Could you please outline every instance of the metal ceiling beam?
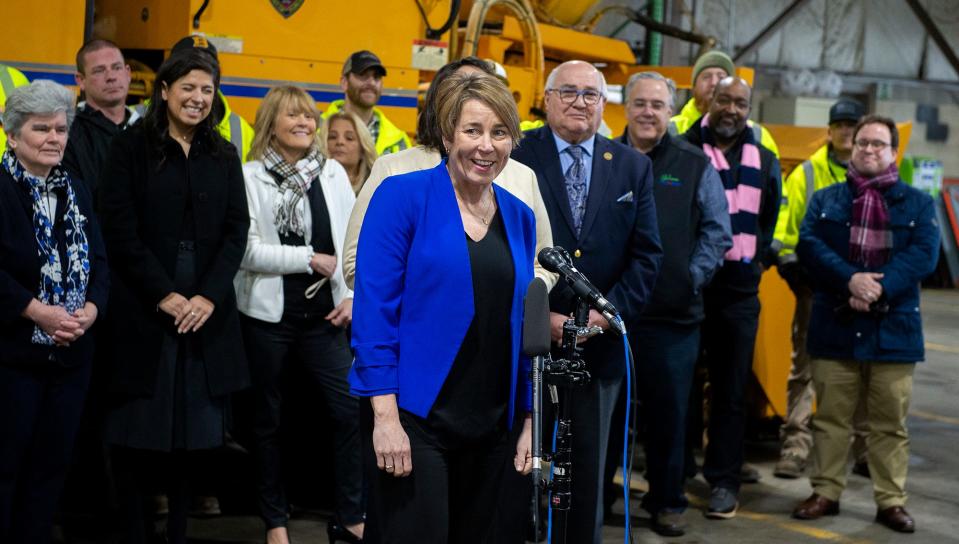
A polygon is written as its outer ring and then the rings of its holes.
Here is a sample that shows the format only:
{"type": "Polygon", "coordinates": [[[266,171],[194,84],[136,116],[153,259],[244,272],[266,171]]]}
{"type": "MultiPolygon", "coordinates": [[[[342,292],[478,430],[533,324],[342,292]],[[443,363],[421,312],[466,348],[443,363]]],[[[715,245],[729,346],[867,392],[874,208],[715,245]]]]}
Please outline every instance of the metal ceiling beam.
{"type": "Polygon", "coordinates": [[[738,63],[744,58],[755,51],[777,31],[806,4],[809,0],[795,0],[788,6],[748,43],[739,50],[733,57],[734,62],[738,63]]]}
{"type": "Polygon", "coordinates": [[[917,0],[906,0],[906,2],[947,59],[955,72],[959,76],[959,58],[956,54],[925,9],[917,0]]]}

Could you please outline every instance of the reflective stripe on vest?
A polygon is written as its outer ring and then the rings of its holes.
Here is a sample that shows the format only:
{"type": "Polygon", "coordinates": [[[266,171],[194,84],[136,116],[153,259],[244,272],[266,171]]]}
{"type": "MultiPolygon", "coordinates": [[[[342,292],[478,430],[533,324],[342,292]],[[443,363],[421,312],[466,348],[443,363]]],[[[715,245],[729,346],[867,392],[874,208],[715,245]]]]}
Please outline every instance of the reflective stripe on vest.
{"type": "Polygon", "coordinates": [[[668,125],[668,131],[670,135],[674,137],[679,136],[678,126],[677,125],[675,121],[670,121],[668,125]]]}
{"type": "Polygon", "coordinates": [[[241,162],[243,161],[243,143],[241,122],[239,116],[231,112],[229,119],[230,135],[230,141],[235,147],[241,162]]]}
{"type": "Polygon", "coordinates": [[[0,88],[2,88],[4,99],[14,90],[15,86],[12,77],[8,68],[3,68],[0,72],[0,88]]]}
{"type": "Polygon", "coordinates": [[[762,128],[760,124],[756,123],[751,123],[751,127],[753,134],[754,139],[757,144],[761,144],[762,140],[762,128]]]}
{"type": "Polygon", "coordinates": [[[815,189],[815,173],[813,165],[810,160],[805,160],[802,165],[804,174],[806,181],[806,205],[808,206],[815,189]]]}
{"type": "Polygon", "coordinates": [[[141,118],[145,116],[148,106],[144,103],[141,102],[133,107],[134,110],[141,118]]]}

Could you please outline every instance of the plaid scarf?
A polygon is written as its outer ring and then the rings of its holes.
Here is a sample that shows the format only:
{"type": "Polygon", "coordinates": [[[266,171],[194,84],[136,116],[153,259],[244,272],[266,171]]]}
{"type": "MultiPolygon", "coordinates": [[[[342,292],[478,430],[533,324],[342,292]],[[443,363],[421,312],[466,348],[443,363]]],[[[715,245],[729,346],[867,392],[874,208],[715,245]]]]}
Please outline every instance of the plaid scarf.
{"type": "MultiPolygon", "coordinates": [[[[59,165],[53,168],[45,180],[28,173],[9,148],[0,160],[4,169],[10,174],[18,185],[29,194],[32,200],[33,224],[38,255],[43,261],[40,271],[40,282],[37,293],[37,299],[44,304],[62,306],[71,315],[85,305],[90,271],[89,248],[85,230],[88,219],[79,211],[70,176],[59,165]],[[45,195],[56,189],[65,189],[66,202],[63,220],[65,229],[67,266],[63,267],[54,234],[54,217],[49,217],[45,205],[45,195]]],[[[53,338],[36,325],[31,340],[33,344],[54,345],[53,338]]],[[[49,214],[55,215],[55,210],[49,210],[49,214]]]]}
{"type": "Polygon", "coordinates": [[[725,254],[724,259],[728,261],[749,263],[755,258],[757,251],[758,216],[762,197],[762,183],[760,167],[760,154],[751,130],[748,126],[744,131],[745,138],[741,147],[739,165],[734,173],[722,150],[717,147],[714,136],[709,128],[709,113],[701,119],[700,132],[703,150],[720,176],[725,190],[733,235],[733,247],[725,254]]]}
{"type": "Polygon", "coordinates": [[[889,228],[889,214],[887,205],[882,193],[898,181],[899,173],[895,163],[891,164],[885,171],[869,179],[858,172],[850,162],[847,172],[847,181],[855,191],[850,232],[849,255],[850,260],[868,267],[877,267],[887,263],[893,244],[892,232],[889,228]]]}
{"type": "Polygon", "coordinates": [[[313,149],[302,159],[293,164],[287,162],[271,145],[264,153],[263,162],[266,169],[280,180],[279,185],[280,196],[274,202],[274,220],[279,234],[295,234],[305,238],[305,217],[307,212],[304,197],[314,179],[318,177],[322,170],[326,159],[317,149],[313,149]]]}

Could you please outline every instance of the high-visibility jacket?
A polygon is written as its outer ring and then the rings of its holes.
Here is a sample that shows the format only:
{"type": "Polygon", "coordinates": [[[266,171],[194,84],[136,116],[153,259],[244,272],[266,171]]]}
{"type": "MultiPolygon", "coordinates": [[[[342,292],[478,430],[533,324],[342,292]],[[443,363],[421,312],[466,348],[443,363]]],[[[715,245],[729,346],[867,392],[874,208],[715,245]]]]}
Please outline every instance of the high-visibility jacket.
{"type": "MultiPolygon", "coordinates": [[[[216,128],[222,137],[234,145],[242,162],[246,162],[254,137],[254,131],[251,125],[242,117],[231,110],[228,102],[222,92],[218,92],[224,108],[224,117],[216,128]]],[[[135,106],[135,110],[141,117],[145,116],[149,101],[149,99],[135,106]]]]}
{"type": "MultiPolygon", "coordinates": [[[[7,95],[17,87],[23,86],[29,84],[29,80],[18,70],[12,67],[0,63],[0,113],[4,110],[7,95]]],[[[0,154],[6,149],[6,132],[0,129],[0,154]]]]}
{"type": "MultiPolygon", "coordinates": [[[[690,99],[678,114],[671,118],[668,129],[671,135],[676,136],[685,133],[703,114],[699,112],[695,105],[694,99],[690,99]]],[[[754,139],[771,151],[779,158],[779,151],[775,141],[767,129],[761,125],[750,120],[747,120],[747,125],[753,132],[754,139]]]]}
{"type": "MultiPolygon", "coordinates": [[[[373,107],[373,115],[377,117],[379,122],[379,130],[375,145],[376,151],[378,156],[390,153],[394,153],[411,147],[411,141],[406,133],[393,124],[383,113],[380,109],[373,107]]],[[[344,99],[332,101],[323,115],[324,120],[344,107],[344,99]]]]}
{"type": "Polygon", "coordinates": [[[775,230],[774,239],[782,245],[778,253],[780,265],[797,259],[795,249],[798,242],[800,226],[806,213],[808,203],[815,191],[846,180],[846,167],[829,158],[829,144],[823,146],[790,173],[785,182],[784,193],[775,230]]]}

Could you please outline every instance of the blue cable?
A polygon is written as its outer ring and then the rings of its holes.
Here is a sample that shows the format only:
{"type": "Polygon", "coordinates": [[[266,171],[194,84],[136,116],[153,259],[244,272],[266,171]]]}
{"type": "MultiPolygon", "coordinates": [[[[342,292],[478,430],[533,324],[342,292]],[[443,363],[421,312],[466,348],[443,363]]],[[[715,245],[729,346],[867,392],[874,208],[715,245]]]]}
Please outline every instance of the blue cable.
{"type": "Polygon", "coordinates": [[[631,399],[631,375],[630,352],[627,334],[623,334],[623,338],[625,354],[626,368],[626,406],[625,411],[622,462],[625,528],[624,539],[624,543],[629,544],[631,537],[631,522],[629,504],[630,484],[629,486],[630,477],[627,473],[630,467],[628,454],[629,442],[630,417],[631,399]]]}
{"type": "MultiPolygon", "coordinates": [[[[548,515],[547,538],[547,544],[551,544],[552,526],[552,513],[553,513],[551,497],[551,491],[549,491],[547,496],[548,500],[548,515]]],[[[556,435],[558,431],[558,419],[554,421],[554,427],[552,439],[552,452],[555,453],[556,447],[556,435]]],[[[550,481],[552,483],[555,464],[555,458],[550,465],[550,481]]],[[[537,532],[538,528],[536,528],[537,532]]]]}

